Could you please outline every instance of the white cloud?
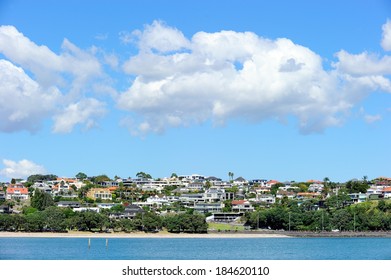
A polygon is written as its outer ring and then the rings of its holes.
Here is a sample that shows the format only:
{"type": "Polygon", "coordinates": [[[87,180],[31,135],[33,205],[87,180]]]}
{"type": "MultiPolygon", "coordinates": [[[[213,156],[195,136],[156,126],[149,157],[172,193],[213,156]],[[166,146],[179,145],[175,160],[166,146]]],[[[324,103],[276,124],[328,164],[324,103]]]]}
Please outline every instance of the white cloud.
{"type": "MultiPolygon", "coordinates": [[[[31,131],[37,130],[43,120],[56,114],[55,132],[71,132],[73,128],[72,124],[87,123],[89,127],[96,123],[93,118],[101,115],[103,105],[94,103],[87,97],[95,86],[103,88],[104,75],[101,64],[95,56],[95,47],[88,51],[81,49],[65,38],[62,44],[60,54],[56,54],[46,46],[39,46],[26,37],[13,26],[0,26],[0,53],[5,56],[8,60],[1,60],[0,85],[0,98],[2,102],[0,106],[0,115],[2,119],[0,126],[0,131],[11,132],[25,129],[31,131]],[[86,104],[100,108],[96,113],[90,112],[90,108],[80,107],[86,112],[79,112],[79,116],[73,113],[72,118],[66,122],[61,116],[68,114],[74,104],[86,104]]],[[[109,57],[107,62],[112,65],[116,64],[115,57],[109,57]]]]}
{"type": "Polygon", "coordinates": [[[61,96],[57,89],[54,87],[47,89],[42,88],[39,84],[30,78],[21,68],[14,65],[8,61],[0,59],[0,131],[7,132],[12,132],[22,130],[27,130],[33,132],[39,128],[42,120],[50,115],[55,109],[56,105],[59,101],[61,96]]]}
{"type": "Polygon", "coordinates": [[[365,122],[369,124],[382,120],[382,116],[379,114],[374,115],[366,114],[364,117],[365,122]]]}
{"type": "Polygon", "coordinates": [[[190,39],[183,38],[183,34],[178,30],[156,22],[146,27],[144,31],[137,31],[139,39],[139,53],[124,63],[123,68],[126,73],[135,77],[131,86],[119,96],[117,101],[119,108],[132,112],[133,119],[129,117],[122,123],[129,123],[133,134],[164,131],[167,127],[186,126],[211,120],[216,124],[221,124],[232,118],[243,118],[252,122],[258,122],[269,118],[283,120],[288,116],[294,116],[298,119],[300,130],[304,133],[319,132],[330,126],[340,126],[349,114],[351,108],[374,90],[379,89],[391,91],[390,80],[384,76],[391,73],[391,59],[387,56],[379,58],[366,54],[352,55],[344,51],[337,53],[338,61],[332,65],[336,68],[326,71],[322,65],[322,58],[311,50],[284,38],[269,40],[250,32],[223,31],[214,33],[198,32],[190,39]],[[161,42],[161,34],[170,34],[161,42]]]}
{"type": "Polygon", "coordinates": [[[67,133],[71,132],[74,126],[78,124],[84,124],[87,129],[89,129],[96,126],[95,118],[102,117],[106,113],[105,104],[95,99],[90,98],[88,99],[84,99],[77,103],[73,103],[68,105],[61,114],[54,116],[55,124],[52,130],[57,133],[67,133]]]}
{"type": "Polygon", "coordinates": [[[150,25],[146,25],[144,31],[137,30],[132,33],[134,40],[137,40],[139,47],[142,51],[148,51],[167,52],[176,51],[180,50],[185,49],[189,46],[189,42],[182,33],[178,30],[174,28],[167,26],[163,22],[159,21],[155,21],[150,25]]]}
{"type": "Polygon", "coordinates": [[[386,20],[388,21],[382,26],[382,31],[383,31],[382,35],[382,39],[381,44],[382,48],[386,51],[391,51],[391,22],[390,20],[386,20]]]}
{"type": "Polygon", "coordinates": [[[343,73],[357,76],[366,75],[391,75],[391,57],[386,55],[381,58],[373,54],[369,54],[365,52],[356,55],[347,53],[346,51],[342,50],[336,54],[337,59],[338,57],[338,62],[333,65],[343,73]]]}
{"type": "Polygon", "coordinates": [[[35,163],[26,159],[21,160],[17,162],[18,161],[7,160],[9,159],[4,159],[3,162],[4,168],[0,170],[0,174],[8,178],[23,179],[24,179],[31,175],[38,174],[44,174],[46,173],[46,169],[42,166],[35,163]]]}

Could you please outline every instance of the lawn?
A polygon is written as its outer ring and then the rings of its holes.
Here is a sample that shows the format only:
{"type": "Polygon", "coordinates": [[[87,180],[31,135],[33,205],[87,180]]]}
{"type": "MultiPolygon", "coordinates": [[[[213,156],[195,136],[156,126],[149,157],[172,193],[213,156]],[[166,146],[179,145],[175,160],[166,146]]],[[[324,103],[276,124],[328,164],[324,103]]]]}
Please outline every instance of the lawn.
{"type": "Polygon", "coordinates": [[[219,223],[209,222],[208,225],[209,225],[208,228],[209,230],[224,231],[229,231],[227,230],[233,231],[237,230],[238,231],[242,231],[244,230],[244,226],[242,225],[233,224],[223,223],[219,223]]]}

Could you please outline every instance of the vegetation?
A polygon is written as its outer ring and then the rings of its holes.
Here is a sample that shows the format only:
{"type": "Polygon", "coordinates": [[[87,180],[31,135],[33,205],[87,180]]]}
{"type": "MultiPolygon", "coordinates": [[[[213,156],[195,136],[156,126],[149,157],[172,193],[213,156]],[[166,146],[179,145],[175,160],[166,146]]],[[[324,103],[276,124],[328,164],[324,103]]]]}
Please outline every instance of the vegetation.
{"type": "MultiPolygon", "coordinates": [[[[326,231],[336,230],[345,231],[368,231],[391,230],[391,203],[387,203],[383,200],[377,202],[365,202],[353,205],[342,207],[329,207],[317,210],[317,201],[307,201],[299,206],[293,201],[287,205],[280,205],[267,209],[260,209],[254,212],[246,214],[247,221],[249,226],[254,229],[261,228],[265,229],[282,230],[317,231],[325,230],[326,231]]],[[[333,196],[328,200],[337,201],[333,196]]],[[[331,202],[330,205],[336,205],[331,202]]]]}
{"type": "Polygon", "coordinates": [[[34,174],[36,175],[32,175],[27,178],[27,181],[32,183],[40,181],[47,181],[56,180],[58,177],[56,175],[50,174],[46,175],[38,174],[34,174]]]}

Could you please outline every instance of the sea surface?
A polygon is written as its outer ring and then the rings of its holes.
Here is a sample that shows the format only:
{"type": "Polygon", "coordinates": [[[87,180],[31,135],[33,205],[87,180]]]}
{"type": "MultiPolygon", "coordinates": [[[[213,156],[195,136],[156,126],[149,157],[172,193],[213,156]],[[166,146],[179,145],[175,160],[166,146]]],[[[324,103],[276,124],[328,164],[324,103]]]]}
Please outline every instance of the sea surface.
{"type": "Polygon", "coordinates": [[[0,260],[7,260],[391,260],[391,238],[252,238],[128,238],[91,238],[89,243],[89,238],[0,238],[0,260]]]}

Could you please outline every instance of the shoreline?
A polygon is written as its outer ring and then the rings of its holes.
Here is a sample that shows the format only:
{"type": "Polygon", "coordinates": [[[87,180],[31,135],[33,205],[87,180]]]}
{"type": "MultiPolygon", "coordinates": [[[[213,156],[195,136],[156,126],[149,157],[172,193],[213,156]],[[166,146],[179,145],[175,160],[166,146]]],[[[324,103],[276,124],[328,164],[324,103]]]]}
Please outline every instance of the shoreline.
{"type": "Polygon", "coordinates": [[[129,233],[102,233],[80,232],[57,233],[49,232],[0,232],[0,238],[289,238],[289,236],[283,234],[269,233],[262,233],[264,234],[256,233],[207,233],[203,234],[179,233],[170,233],[166,232],[152,233],[139,232],[129,233]]]}
{"type": "Polygon", "coordinates": [[[120,232],[118,233],[100,233],[84,232],[73,231],[64,233],[44,232],[0,232],[0,238],[335,238],[368,237],[391,238],[391,231],[385,232],[310,232],[264,231],[227,232],[210,232],[203,234],[179,233],[160,232],[156,233],[135,232],[129,233],[120,232]]]}

